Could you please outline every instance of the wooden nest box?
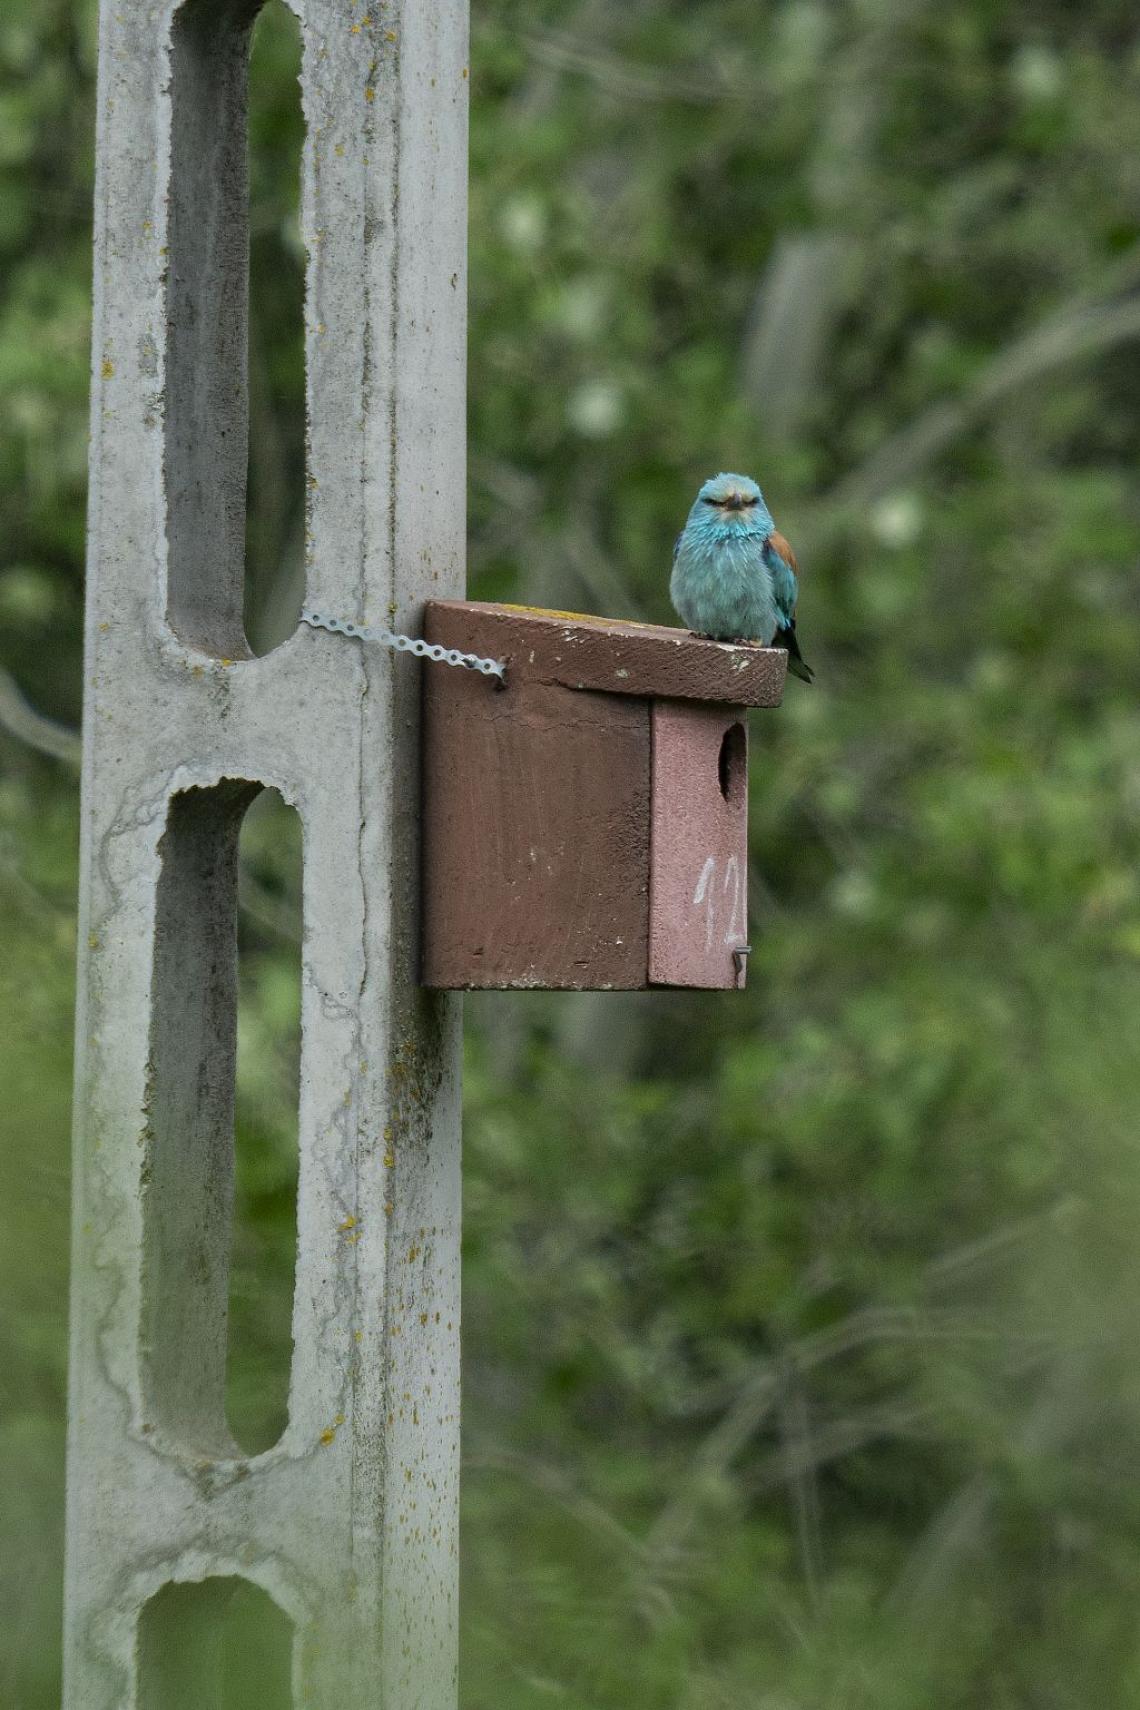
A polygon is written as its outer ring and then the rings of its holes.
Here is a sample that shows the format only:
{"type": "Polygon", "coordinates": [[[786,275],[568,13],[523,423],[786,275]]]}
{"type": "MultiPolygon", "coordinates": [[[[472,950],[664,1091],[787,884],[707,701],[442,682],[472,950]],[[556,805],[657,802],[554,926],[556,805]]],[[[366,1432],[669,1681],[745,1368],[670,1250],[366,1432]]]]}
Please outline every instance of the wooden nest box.
{"type": "Polygon", "coordinates": [[[423,933],[422,982],[436,988],[640,989],[650,987],[734,988],[743,984],[747,938],[747,708],[778,706],[786,677],[786,654],[778,649],[697,639],[683,630],[494,604],[429,601],[423,629],[428,642],[506,661],[506,686],[467,670],[424,667],[423,933]]]}

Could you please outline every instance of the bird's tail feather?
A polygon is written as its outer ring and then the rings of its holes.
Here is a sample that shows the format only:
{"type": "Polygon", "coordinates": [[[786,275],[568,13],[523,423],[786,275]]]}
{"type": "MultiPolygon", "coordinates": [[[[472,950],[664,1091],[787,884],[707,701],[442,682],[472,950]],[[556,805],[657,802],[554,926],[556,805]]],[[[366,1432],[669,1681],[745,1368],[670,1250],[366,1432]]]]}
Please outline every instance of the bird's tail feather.
{"type": "Polygon", "coordinates": [[[785,649],[788,654],[788,669],[791,674],[810,685],[814,680],[814,672],[804,659],[801,652],[793,623],[789,626],[781,627],[774,637],[772,645],[785,649]]]}

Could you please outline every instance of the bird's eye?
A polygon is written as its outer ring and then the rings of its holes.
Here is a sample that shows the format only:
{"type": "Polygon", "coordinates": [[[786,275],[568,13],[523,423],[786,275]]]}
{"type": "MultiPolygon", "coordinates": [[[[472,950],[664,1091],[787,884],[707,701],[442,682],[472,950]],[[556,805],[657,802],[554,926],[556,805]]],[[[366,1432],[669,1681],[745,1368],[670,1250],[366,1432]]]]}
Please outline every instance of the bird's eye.
{"type": "Polygon", "coordinates": [[[713,506],[720,506],[724,502],[716,497],[709,496],[705,496],[704,501],[707,504],[713,506]]]}

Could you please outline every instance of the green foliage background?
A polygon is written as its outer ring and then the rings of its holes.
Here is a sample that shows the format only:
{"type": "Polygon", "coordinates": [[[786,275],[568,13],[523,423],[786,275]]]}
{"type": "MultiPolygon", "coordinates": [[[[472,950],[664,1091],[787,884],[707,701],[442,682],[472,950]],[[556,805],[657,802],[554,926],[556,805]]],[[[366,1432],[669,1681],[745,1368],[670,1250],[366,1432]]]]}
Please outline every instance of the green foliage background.
{"type": "MultiPolygon", "coordinates": [[[[1135,477],[1140,358],[1140,23],[1126,0],[700,0],[476,0],[472,49],[471,592],[667,621],[669,547],[699,480],[720,467],[754,472],[805,567],[800,634],[819,681],[752,725],[753,962],[746,996],[498,996],[469,1002],[466,1135],[464,1704],[467,1710],[912,1710],[1140,1708],[1140,1146],[1140,510],[1135,477]]],[[[0,986],[0,1704],[22,1710],[58,1704],[76,774],[25,741],[14,693],[68,727],[79,717],[94,59],[93,0],[0,0],[0,986]]],[[[243,1208],[233,1305],[245,1360],[232,1405],[252,1436],[274,1430],[288,1317],[295,867],[268,811],[250,830],[241,1096],[243,1208]]],[[[294,31],[277,0],[259,25],[255,98],[250,629],[268,643],[296,610],[302,458],[294,31]]]]}

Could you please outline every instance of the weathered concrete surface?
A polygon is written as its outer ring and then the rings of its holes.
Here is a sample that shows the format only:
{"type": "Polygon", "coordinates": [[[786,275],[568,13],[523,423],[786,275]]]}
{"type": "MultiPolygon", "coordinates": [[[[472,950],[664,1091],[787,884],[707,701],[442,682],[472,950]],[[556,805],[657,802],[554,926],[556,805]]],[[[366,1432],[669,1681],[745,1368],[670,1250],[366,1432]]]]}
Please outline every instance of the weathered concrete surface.
{"type": "MultiPolygon", "coordinates": [[[[240,629],[240,529],[245,469],[243,35],[254,9],[246,0],[187,0],[183,7],[103,0],[101,30],[76,1132],[65,1682],[66,1710],[126,1710],[161,1699],[162,1686],[139,1676],[137,1613],[165,1581],[239,1573],[262,1585],[296,1622],[295,1701],[306,1706],[439,1710],[454,1705],[458,1416],[459,1098],[457,1001],[416,990],[419,693],[412,661],[307,629],[264,658],[249,658],[240,629]],[[274,785],[302,816],[305,862],[298,1250],[289,1427],[272,1451],[245,1460],[229,1439],[222,1410],[232,1157],[233,851],[246,785],[274,785]]],[[[341,0],[304,0],[306,151],[302,225],[310,257],[306,317],[310,415],[308,604],[416,632],[423,599],[463,593],[466,120],[466,0],[390,0],[370,12],[341,0]]]]}

